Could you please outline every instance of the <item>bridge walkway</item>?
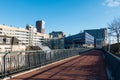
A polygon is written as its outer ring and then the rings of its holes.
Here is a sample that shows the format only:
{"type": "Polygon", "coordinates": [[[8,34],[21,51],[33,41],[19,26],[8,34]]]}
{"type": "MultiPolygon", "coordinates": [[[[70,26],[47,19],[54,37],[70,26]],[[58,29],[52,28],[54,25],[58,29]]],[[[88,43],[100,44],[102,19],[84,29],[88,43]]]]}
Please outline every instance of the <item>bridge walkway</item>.
{"type": "Polygon", "coordinates": [[[40,68],[33,71],[22,74],[18,76],[13,77],[10,79],[8,80],[107,80],[106,69],[105,70],[105,65],[103,57],[103,52],[97,50],[94,50],[86,52],[83,54],[79,54],[81,55],[76,56],[66,59],[50,64],[40,68]]]}

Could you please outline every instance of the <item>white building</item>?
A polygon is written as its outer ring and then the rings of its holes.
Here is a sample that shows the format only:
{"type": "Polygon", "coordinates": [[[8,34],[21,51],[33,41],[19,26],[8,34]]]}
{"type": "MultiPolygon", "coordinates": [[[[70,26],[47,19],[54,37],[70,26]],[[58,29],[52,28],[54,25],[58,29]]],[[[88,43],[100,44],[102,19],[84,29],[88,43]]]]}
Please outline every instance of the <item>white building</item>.
{"type": "Polygon", "coordinates": [[[36,44],[34,43],[41,42],[42,42],[49,38],[49,35],[41,33],[34,31],[34,27],[30,25],[28,25],[27,24],[26,29],[13,27],[4,25],[0,25],[0,35],[2,36],[6,36],[15,37],[19,40],[19,44],[26,45],[26,46],[31,45],[29,46],[34,45],[36,44]]]}

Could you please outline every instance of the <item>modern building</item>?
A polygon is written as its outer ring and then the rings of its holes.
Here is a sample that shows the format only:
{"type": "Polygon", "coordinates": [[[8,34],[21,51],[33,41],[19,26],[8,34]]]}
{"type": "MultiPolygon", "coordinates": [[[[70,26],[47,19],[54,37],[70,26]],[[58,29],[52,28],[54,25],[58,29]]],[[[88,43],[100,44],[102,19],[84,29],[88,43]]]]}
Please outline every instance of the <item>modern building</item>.
{"type": "Polygon", "coordinates": [[[65,37],[65,33],[64,33],[61,31],[54,31],[50,33],[49,34],[49,38],[55,39],[56,37],[57,39],[64,38],[65,37]]]}
{"type": "Polygon", "coordinates": [[[64,41],[65,33],[61,31],[54,31],[50,33],[49,34],[49,39],[47,43],[48,46],[52,49],[63,49],[64,47],[64,41]]]}
{"type": "Polygon", "coordinates": [[[34,31],[34,27],[32,25],[28,25],[27,24],[26,29],[13,27],[4,25],[0,25],[0,36],[5,36],[14,37],[18,39],[19,40],[19,44],[26,45],[26,46],[31,45],[35,45],[35,43],[40,42],[42,42],[49,38],[49,35],[37,32],[34,31]]]}
{"type": "Polygon", "coordinates": [[[106,45],[107,41],[107,29],[106,28],[102,28],[100,29],[96,29],[84,30],[84,32],[86,32],[93,36],[94,36],[95,40],[95,46],[100,48],[106,45]]]}
{"type": "Polygon", "coordinates": [[[50,46],[51,44],[50,48],[53,49],[64,49],[64,38],[59,38],[61,39],[57,38],[59,39],[50,39],[50,44],[51,42],[50,46]]]}
{"type": "Polygon", "coordinates": [[[85,32],[84,33],[80,33],[66,37],[65,36],[64,43],[64,47],[67,48],[73,48],[86,47],[94,47],[94,37],[91,35],[85,32]]]}
{"type": "Polygon", "coordinates": [[[36,26],[37,32],[41,33],[45,33],[45,29],[44,28],[45,22],[43,20],[40,20],[36,21],[36,26]]]}

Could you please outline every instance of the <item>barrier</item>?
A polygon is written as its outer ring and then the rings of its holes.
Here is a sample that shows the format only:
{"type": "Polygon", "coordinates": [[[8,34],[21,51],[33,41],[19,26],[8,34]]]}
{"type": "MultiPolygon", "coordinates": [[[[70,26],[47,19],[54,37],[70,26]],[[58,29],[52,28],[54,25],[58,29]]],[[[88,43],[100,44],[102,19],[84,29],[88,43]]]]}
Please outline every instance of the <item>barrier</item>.
{"type": "Polygon", "coordinates": [[[120,80],[120,58],[116,56],[111,53],[104,51],[105,60],[108,68],[109,68],[110,71],[113,78],[113,80],[120,80]]]}
{"type": "Polygon", "coordinates": [[[89,49],[79,48],[81,49],[65,49],[57,50],[53,50],[49,53],[45,53],[45,52],[40,50],[32,51],[19,51],[9,52],[1,53],[0,56],[0,78],[5,78],[5,77],[10,75],[16,73],[32,69],[38,67],[51,63],[57,61],[70,57],[77,55],[78,55],[78,53],[88,50],[91,50],[89,49]]]}

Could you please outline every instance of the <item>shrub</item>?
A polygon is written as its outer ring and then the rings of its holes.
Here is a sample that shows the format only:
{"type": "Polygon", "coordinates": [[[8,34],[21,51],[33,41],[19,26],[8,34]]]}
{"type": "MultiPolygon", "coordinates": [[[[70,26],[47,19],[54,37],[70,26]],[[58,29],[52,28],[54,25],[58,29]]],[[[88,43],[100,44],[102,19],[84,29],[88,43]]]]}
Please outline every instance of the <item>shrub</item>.
{"type": "Polygon", "coordinates": [[[119,54],[120,52],[120,43],[115,43],[117,44],[112,44],[110,47],[110,52],[114,54],[119,54]]]}

